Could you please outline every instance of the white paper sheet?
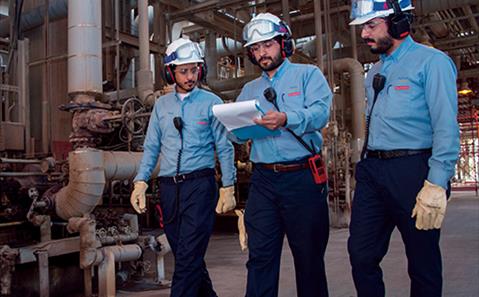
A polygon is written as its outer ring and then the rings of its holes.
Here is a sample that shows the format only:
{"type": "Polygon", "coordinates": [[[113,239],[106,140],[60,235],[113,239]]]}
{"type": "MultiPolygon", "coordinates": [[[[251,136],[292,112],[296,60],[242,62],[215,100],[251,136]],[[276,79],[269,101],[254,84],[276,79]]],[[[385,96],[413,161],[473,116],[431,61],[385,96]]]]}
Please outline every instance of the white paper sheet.
{"type": "Polygon", "coordinates": [[[254,118],[261,118],[262,114],[259,108],[258,102],[255,100],[248,100],[239,102],[214,105],[212,108],[213,113],[218,119],[225,127],[229,131],[244,127],[256,125],[253,121],[254,118]]]}

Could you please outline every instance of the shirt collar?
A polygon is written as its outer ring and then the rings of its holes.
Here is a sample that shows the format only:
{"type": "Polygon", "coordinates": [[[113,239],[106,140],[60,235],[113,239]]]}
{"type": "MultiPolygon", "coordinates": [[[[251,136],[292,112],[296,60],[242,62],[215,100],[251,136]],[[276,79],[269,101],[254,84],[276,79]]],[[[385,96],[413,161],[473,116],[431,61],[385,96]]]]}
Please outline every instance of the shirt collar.
{"type": "MultiPolygon", "coordinates": [[[[195,95],[199,90],[199,89],[196,85],[190,92],[188,96],[185,97],[183,101],[185,101],[189,99],[190,98],[194,97],[195,95]]],[[[173,88],[173,93],[177,99],[177,100],[182,101],[179,98],[178,93],[176,89],[176,87],[173,88]]]]}
{"type": "Polygon", "coordinates": [[[395,49],[391,55],[382,54],[381,53],[380,58],[383,62],[387,60],[392,59],[396,61],[400,60],[400,59],[408,50],[413,44],[414,42],[411,36],[407,36],[401,44],[395,49]]]}
{"type": "Polygon", "coordinates": [[[262,76],[269,80],[275,80],[282,76],[283,74],[290,65],[291,64],[289,60],[286,57],[283,61],[283,63],[279,66],[277,70],[271,79],[269,77],[266,71],[263,71],[262,76]]]}

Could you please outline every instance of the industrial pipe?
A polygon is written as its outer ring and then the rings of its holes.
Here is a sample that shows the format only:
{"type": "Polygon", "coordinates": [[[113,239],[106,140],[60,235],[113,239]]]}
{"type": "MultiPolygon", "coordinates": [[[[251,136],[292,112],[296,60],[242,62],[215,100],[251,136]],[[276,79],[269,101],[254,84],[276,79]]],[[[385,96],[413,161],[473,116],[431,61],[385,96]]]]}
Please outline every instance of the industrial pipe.
{"type": "MultiPolygon", "coordinates": [[[[84,218],[70,218],[67,228],[69,232],[80,232],[80,268],[87,270],[92,268],[95,264],[99,266],[98,272],[99,276],[99,297],[114,297],[116,288],[115,281],[115,262],[119,262],[130,261],[139,259],[142,254],[142,250],[140,246],[136,244],[125,245],[121,246],[108,246],[100,249],[101,245],[96,236],[96,221],[85,216],[84,218]]],[[[91,288],[84,288],[87,292],[91,292],[91,288]]],[[[86,279],[84,284],[91,284],[86,279]]]]}
{"type": "Polygon", "coordinates": [[[358,158],[361,145],[364,140],[365,123],[364,120],[365,100],[366,98],[364,86],[364,71],[363,67],[359,61],[349,58],[342,58],[344,59],[334,60],[333,63],[334,72],[340,73],[343,72],[347,72],[350,74],[351,86],[352,116],[352,128],[353,146],[353,160],[357,160],[358,158]]]}
{"type": "Polygon", "coordinates": [[[10,296],[11,292],[12,276],[14,269],[15,271],[15,266],[16,260],[19,254],[18,249],[11,249],[8,245],[4,245],[0,247],[0,295],[4,296],[10,296]]]}
{"type": "Polygon", "coordinates": [[[150,39],[148,24],[149,26],[148,7],[148,1],[138,1],[139,25],[139,69],[137,73],[137,78],[138,84],[137,88],[140,99],[148,106],[153,106],[155,100],[154,96],[153,79],[152,73],[150,69],[150,49],[149,45],[150,39]]]}
{"type": "Polygon", "coordinates": [[[102,260],[98,263],[99,265],[98,269],[99,293],[99,297],[116,297],[115,263],[116,262],[121,262],[132,261],[136,260],[140,258],[142,254],[142,250],[140,246],[136,244],[127,245],[119,246],[118,245],[105,247],[101,249],[102,260]]]}
{"type": "MultiPolygon", "coordinates": [[[[107,181],[117,179],[122,180],[129,179],[133,179],[138,171],[140,161],[143,153],[127,152],[105,152],[100,150],[89,148],[69,152],[69,184],[53,195],[57,215],[66,220],[73,217],[80,217],[91,212],[101,201],[103,191],[107,181]]],[[[158,163],[151,176],[155,178],[159,171],[159,165],[158,163]]]]}
{"type": "Polygon", "coordinates": [[[102,41],[101,30],[102,26],[101,15],[101,1],[93,0],[68,0],[68,93],[72,96],[79,94],[89,94],[98,95],[103,92],[102,83],[102,41]]]}
{"type": "Polygon", "coordinates": [[[80,268],[86,269],[99,262],[98,257],[97,249],[101,247],[101,243],[96,239],[96,221],[88,217],[83,217],[81,218],[75,217],[69,219],[67,229],[71,233],[80,232],[80,268]]]}

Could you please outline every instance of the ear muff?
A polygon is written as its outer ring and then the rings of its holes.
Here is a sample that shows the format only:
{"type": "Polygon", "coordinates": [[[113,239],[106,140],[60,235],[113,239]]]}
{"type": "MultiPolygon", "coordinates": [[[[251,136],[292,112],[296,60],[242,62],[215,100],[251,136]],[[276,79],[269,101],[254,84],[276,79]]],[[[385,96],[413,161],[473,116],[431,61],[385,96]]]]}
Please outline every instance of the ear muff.
{"type": "Polygon", "coordinates": [[[172,65],[168,65],[164,67],[164,75],[165,79],[168,84],[173,84],[175,83],[175,79],[173,70],[171,66],[172,65]]]}
{"type": "Polygon", "coordinates": [[[387,19],[388,25],[388,32],[392,38],[397,39],[403,39],[409,35],[411,30],[411,19],[409,14],[401,11],[398,0],[388,0],[388,5],[393,8],[394,14],[390,15],[387,19]]]}
{"type": "Polygon", "coordinates": [[[283,21],[282,22],[281,20],[280,25],[282,27],[285,32],[285,34],[281,35],[281,39],[280,46],[281,44],[282,54],[283,58],[286,58],[292,56],[295,50],[295,44],[293,39],[292,38],[292,34],[290,29],[288,25],[283,21]]]}
{"type": "Polygon", "coordinates": [[[198,73],[198,81],[203,82],[207,81],[206,80],[207,74],[207,67],[206,63],[200,63],[198,73]]]}
{"type": "Polygon", "coordinates": [[[290,37],[286,37],[288,38],[282,38],[282,54],[284,58],[292,56],[294,52],[295,48],[294,40],[290,37]]]}

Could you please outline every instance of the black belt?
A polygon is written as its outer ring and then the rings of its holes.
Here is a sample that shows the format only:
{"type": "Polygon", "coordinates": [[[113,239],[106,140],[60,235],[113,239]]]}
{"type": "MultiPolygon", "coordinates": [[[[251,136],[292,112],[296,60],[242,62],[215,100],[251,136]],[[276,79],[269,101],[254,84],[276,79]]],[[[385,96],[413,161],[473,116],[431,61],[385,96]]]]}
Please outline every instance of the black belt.
{"type": "Polygon", "coordinates": [[[182,182],[186,180],[189,180],[204,177],[215,175],[215,170],[211,168],[208,168],[199,170],[190,173],[177,175],[177,176],[170,177],[162,176],[158,178],[159,183],[172,184],[177,184],[182,182]]]}
{"type": "Polygon", "coordinates": [[[416,150],[367,150],[366,154],[366,158],[385,159],[389,159],[415,155],[427,153],[431,153],[433,151],[430,149],[418,149],[416,150]]]}

